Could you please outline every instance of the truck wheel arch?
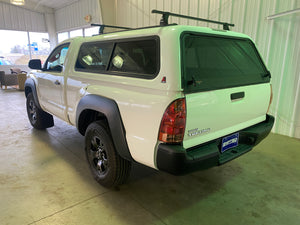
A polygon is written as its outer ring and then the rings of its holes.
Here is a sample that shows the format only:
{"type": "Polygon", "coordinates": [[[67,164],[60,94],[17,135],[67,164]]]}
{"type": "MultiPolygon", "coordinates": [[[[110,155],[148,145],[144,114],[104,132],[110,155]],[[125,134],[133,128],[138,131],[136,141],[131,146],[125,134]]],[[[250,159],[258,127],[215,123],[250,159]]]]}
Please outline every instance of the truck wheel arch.
{"type": "Polygon", "coordinates": [[[27,97],[30,92],[32,92],[34,99],[34,101],[37,107],[41,109],[42,109],[39,103],[38,98],[36,87],[35,81],[31,78],[27,78],[25,82],[25,97],[27,97]]]}
{"type": "Polygon", "coordinates": [[[132,162],[133,160],[128,147],[126,137],[126,133],[117,103],[113,100],[105,97],[92,94],[90,94],[83,97],[79,102],[76,111],[76,126],[79,132],[84,135],[87,127],[90,123],[95,121],[96,117],[88,118],[90,115],[94,115],[95,112],[99,116],[106,121],[111,134],[113,142],[118,153],[121,157],[132,162]]]}

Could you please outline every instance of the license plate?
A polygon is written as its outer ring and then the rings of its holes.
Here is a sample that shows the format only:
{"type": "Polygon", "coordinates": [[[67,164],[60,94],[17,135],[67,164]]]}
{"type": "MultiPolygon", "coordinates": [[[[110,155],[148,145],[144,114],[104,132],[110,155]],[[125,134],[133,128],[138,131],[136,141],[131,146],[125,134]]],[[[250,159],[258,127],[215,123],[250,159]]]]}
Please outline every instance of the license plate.
{"type": "Polygon", "coordinates": [[[234,134],[233,134],[229,136],[223,138],[222,141],[221,149],[221,153],[225,152],[225,151],[234,147],[238,146],[239,134],[240,133],[236,133],[234,134]]]}

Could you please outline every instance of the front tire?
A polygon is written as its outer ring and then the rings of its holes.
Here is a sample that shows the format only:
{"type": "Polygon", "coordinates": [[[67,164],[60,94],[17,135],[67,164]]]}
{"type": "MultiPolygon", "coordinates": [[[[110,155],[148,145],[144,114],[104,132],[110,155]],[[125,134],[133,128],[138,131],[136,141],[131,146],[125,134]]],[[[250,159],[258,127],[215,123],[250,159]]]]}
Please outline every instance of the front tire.
{"type": "Polygon", "coordinates": [[[99,121],[97,121],[90,124],[87,129],[85,135],[85,146],[86,156],[92,173],[97,182],[106,187],[109,188],[115,187],[124,183],[127,179],[130,173],[131,166],[130,162],[122,158],[116,151],[110,135],[108,130],[104,124],[99,121]]]}
{"type": "Polygon", "coordinates": [[[26,105],[28,118],[31,124],[34,128],[39,129],[43,129],[54,126],[53,116],[44,111],[37,106],[34,99],[33,93],[32,92],[27,95],[26,105]]]}

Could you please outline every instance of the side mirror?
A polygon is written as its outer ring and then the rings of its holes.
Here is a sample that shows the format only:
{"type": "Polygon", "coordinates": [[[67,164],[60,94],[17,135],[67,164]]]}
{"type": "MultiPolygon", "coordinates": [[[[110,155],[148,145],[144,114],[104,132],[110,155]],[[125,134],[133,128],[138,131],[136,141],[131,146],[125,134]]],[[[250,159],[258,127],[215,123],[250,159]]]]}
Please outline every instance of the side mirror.
{"type": "Polygon", "coordinates": [[[28,66],[29,68],[34,69],[40,70],[42,69],[41,60],[39,59],[33,59],[29,61],[28,66]]]}

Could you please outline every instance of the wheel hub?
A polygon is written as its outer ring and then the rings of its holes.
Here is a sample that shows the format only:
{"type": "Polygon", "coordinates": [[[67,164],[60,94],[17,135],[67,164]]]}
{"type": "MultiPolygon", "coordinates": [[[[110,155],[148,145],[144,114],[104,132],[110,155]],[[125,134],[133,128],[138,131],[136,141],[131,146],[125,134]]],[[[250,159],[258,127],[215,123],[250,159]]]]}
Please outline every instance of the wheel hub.
{"type": "Polygon", "coordinates": [[[100,172],[105,172],[105,171],[107,167],[107,160],[105,151],[99,146],[98,148],[97,155],[98,160],[97,167],[100,172]]]}
{"type": "Polygon", "coordinates": [[[95,137],[94,138],[91,143],[91,158],[94,163],[95,169],[96,169],[101,173],[105,173],[108,167],[107,160],[106,152],[104,146],[104,145],[100,139],[101,138],[95,137]]]}
{"type": "Polygon", "coordinates": [[[35,103],[34,103],[32,99],[29,104],[29,109],[30,117],[33,123],[34,122],[35,122],[37,118],[37,115],[35,103]]]}

